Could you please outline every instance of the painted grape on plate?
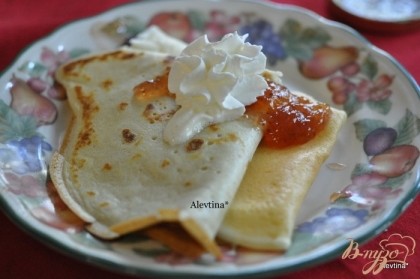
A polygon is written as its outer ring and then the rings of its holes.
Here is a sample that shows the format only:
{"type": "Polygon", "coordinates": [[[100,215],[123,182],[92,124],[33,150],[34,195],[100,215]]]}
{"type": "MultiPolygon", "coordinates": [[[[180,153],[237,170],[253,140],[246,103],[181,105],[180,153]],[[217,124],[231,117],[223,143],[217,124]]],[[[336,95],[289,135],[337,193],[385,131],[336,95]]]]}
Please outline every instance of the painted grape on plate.
{"type": "Polygon", "coordinates": [[[369,156],[378,154],[382,152],[393,145],[397,137],[397,132],[395,129],[387,127],[381,127],[374,130],[368,134],[365,138],[363,142],[363,148],[365,153],[369,156]]]}

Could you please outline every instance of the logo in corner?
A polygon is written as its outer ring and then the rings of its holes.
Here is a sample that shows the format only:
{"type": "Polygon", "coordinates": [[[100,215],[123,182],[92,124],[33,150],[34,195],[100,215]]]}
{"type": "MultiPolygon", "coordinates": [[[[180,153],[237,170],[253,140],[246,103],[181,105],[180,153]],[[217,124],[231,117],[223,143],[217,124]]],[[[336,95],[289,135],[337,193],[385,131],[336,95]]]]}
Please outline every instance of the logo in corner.
{"type": "Polygon", "coordinates": [[[406,268],[408,265],[407,258],[413,254],[416,246],[416,241],[410,236],[403,236],[400,234],[396,233],[391,235],[386,239],[381,240],[379,243],[380,249],[374,250],[363,250],[359,249],[359,244],[351,238],[349,245],[343,253],[342,255],[342,259],[348,259],[352,260],[358,258],[363,258],[369,261],[362,267],[362,273],[365,275],[371,273],[375,275],[381,272],[385,268],[390,268],[394,269],[401,268],[406,268]]]}

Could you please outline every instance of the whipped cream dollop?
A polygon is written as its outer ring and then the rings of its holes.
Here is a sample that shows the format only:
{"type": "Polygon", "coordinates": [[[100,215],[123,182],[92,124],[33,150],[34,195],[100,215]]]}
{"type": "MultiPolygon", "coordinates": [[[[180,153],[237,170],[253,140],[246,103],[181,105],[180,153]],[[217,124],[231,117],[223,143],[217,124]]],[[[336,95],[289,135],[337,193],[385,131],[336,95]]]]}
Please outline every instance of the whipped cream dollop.
{"type": "Polygon", "coordinates": [[[176,103],[181,107],[169,121],[164,130],[164,139],[171,144],[179,144],[187,141],[206,127],[212,124],[229,121],[239,118],[244,114],[246,106],[255,102],[257,97],[263,94],[268,85],[262,75],[266,67],[266,56],[261,52],[262,47],[245,42],[247,35],[240,35],[236,32],[225,35],[219,42],[209,42],[206,35],[200,37],[186,47],[176,59],[170,71],[168,85],[169,91],[176,95],[176,103]]]}

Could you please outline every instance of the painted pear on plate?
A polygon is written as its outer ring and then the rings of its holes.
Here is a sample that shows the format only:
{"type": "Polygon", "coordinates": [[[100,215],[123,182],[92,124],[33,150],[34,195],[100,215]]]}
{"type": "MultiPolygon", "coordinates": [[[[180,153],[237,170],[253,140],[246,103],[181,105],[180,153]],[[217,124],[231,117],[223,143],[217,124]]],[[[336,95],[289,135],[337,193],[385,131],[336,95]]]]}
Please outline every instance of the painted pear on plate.
{"type": "Polygon", "coordinates": [[[353,63],[357,60],[358,56],[358,51],[356,47],[350,46],[342,47],[338,47],[324,46],[314,50],[312,58],[308,60],[299,62],[299,69],[303,76],[312,79],[320,79],[326,77],[330,75],[349,64],[353,63]]]}
{"type": "Polygon", "coordinates": [[[149,22],[149,26],[155,25],[160,27],[164,32],[172,36],[185,41],[192,41],[192,29],[189,18],[184,14],[180,12],[162,12],[155,15],[151,18],[149,22]]]}
{"type": "Polygon", "coordinates": [[[399,176],[409,171],[413,168],[420,153],[416,146],[410,145],[398,145],[400,146],[395,146],[388,149],[383,152],[372,157],[369,163],[370,163],[372,171],[390,178],[399,176]]]}
{"type": "Polygon", "coordinates": [[[20,115],[30,116],[36,119],[38,125],[50,124],[54,122],[57,116],[57,111],[56,107],[52,101],[40,94],[36,92],[23,80],[14,76],[13,76],[11,80],[12,86],[10,90],[12,100],[11,103],[11,107],[20,115]]]}

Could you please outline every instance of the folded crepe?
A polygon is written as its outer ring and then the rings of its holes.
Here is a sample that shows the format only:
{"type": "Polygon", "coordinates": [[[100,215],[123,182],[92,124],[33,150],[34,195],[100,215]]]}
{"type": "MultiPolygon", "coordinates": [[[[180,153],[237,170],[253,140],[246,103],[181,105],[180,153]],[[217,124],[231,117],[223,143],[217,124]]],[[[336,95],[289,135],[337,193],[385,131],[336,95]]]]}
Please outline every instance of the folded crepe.
{"type": "MultiPolygon", "coordinates": [[[[280,149],[276,149],[260,146],[256,151],[226,216],[218,233],[218,237],[228,242],[241,246],[260,250],[275,251],[284,251],[290,246],[296,218],[303,201],[324,162],[328,157],[335,143],[339,131],[346,119],[346,112],[331,107],[331,116],[325,128],[313,139],[304,144],[280,149]]],[[[294,94],[305,96],[315,102],[310,96],[295,92],[294,94]]]]}
{"type": "Polygon", "coordinates": [[[258,146],[262,136],[260,129],[244,117],[237,120],[208,127],[190,141],[180,146],[170,146],[163,141],[162,134],[165,124],[177,109],[173,99],[165,87],[165,74],[170,66],[171,58],[167,53],[175,55],[182,49],[182,43],[176,43],[158,29],[152,27],[135,45],[138,50],[126,47],[119,51],[94,55],[62,66],[57,73],[57,79],[66,89],[73,116],[59,151],[53,155],[50,168],[52,180],[65,203],[79,216],[88,223],[87,230],[102,238],[114,238],[124,234],[142,229],[148,235],[184,254],[197,255],[202,253],[201,247],[219,258],[220,250],[215,240],[216,236],[224,240],[241,246],[266,250],[284,250],[289,246],[296,217],[303,200],[334,144],[339,130],[346,118],[345,112],[331,108],[331,117],[325,128],[313,139],[302,145],[280,149],[258,146]],[[147,45],[154,44],[153,48],[144,48],[141,40],[147,40],[147,45]],[[162,79],[161,87],[148,80],[162,79]],[[151,42],[157,38],[157,44],[151,42]]]}
{"type": "Polygon", "coordinates": [[[244,118],[208,127],[183,145],[170,145],[164,142],[162,134],[165,124],[177,109],[174,99],[167,90],[165,75],[172,59],[163,53],[129,50],[118,51],[98,54],[71,62],[61,67],[56,74],[56,78],[65,88],[73,115],[60,149],[53,155],[50,166],[51,178],[61,198],[78,216],[88,223],[87,230],[100,237],[110,239],[163,222],[175,222],[181,225],[189,235],[209,252],[218,257],[222,254],[214,239],[228,207],[234,196],[250,161],[261,139],[261,132],[253,122],[244,118]]]}

